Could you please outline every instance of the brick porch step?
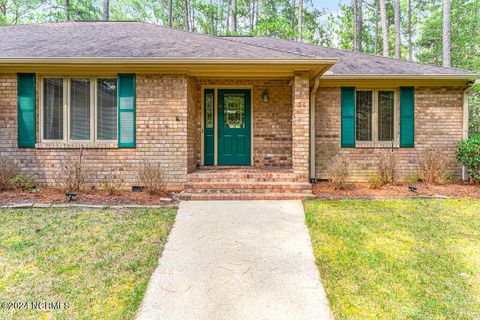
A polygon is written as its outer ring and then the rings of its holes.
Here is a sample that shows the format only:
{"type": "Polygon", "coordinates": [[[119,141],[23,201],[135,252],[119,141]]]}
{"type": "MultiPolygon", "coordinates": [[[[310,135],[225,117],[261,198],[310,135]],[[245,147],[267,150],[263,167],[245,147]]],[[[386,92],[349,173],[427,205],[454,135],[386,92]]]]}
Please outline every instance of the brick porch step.
{"type": "Polygon", "coordinates": [[[302,199],[306,197],[312,196],[311,188],[311,184],[302,180],[300,176],[287,169],[249,168],[215,168],[213,169],[202,169],[192,173],[188,174],[184,190],[180,195],[180,199],[185,200],[271,200],[294,199],[302,199]]]}
{"type": "Polygon", "coordinates": [[[180,196],[180,200],[301,200],[312,195],[307,195],[299,193],[265,193],[267,194],[255,193],[250,194],[244,193],[187,193],[183,192],[180,196]]]}
{"type": "Polygon", "coordinates": [[[298,177],[293,173],[287,172],[261,172],[257,173],[247,172],[204,172],[195,172],[188,175],[188,182],[232,182],[230,181],[238,182],[288,182],[303,181],[298,177]]]}
{"type": "Polygon", "coordinates": [[[229,182],[196,182],[192,183],[186,183],[185,188],[189,193],[216,192],[247,193],[281,193],[304,192],[308,193],[311,192],[311,184],[307,183],[295,182],[239,182],[235,183],[229,182]]]}

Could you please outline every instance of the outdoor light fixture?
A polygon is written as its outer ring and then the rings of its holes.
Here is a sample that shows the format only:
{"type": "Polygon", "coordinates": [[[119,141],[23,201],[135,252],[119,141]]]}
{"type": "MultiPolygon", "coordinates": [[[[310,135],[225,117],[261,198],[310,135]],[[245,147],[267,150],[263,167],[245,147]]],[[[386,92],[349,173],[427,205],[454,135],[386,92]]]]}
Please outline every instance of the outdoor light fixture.
{"type": "Polygon", "coordinates": [[[265,89],[262,94],[262,97],[264,102],[268,102],[269,97],[267,89],[265,89]]]}

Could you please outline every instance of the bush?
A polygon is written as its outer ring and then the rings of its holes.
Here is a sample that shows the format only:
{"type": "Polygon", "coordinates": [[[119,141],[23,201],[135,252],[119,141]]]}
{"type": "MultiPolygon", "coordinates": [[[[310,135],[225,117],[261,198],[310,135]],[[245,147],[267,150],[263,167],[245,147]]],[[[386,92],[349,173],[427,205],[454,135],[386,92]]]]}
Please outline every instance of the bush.
{"type": "Polygon", "coordinates": [[[397,181],[397,160],[395,154],[392,152],[381,155],[378,167],[377,172],[378,177],[383,184],[383,185],[388,184],[395,184],[397,181]]]}
{"type": "Polygon", "coordinates": [[[87,173],[83,163],[82,164],[83,153],[83,149],[80,149],[79,154],[77,159],[63,164],[61,169],[62,179],[64,179],[63,186],[66,192],[80,191],[83,187],[85,183],[87,173]]]}
{"type": "Polygon", "coordinates": [[[373,174],[368,180],[369,187],[372,189],[379,189],[384,186],[384,183],[380,178],[378,174],[373,174]]]}
{"type": "Polygon", "coordinates": [[[418,156],[419,171],[419,175],[421,179],[425,182],[430,183],[437,183],[443,181],[447,178],[447,174],[450,163],[447,155],[444,151],[439,148],[430,148],[423,152],[418,156]]]}
{"type": "Polygon", "coordinates": [[[138,182],[145,191],[150,194],[155,194],[165,189],[164,176],[164,171],[161,163],[157,162],[146,162],[140,166],[137,171],[138,182]]]}
{"type": "Polygon", "coordinates": [[[416,183],[422,180],[420,176],[417,174],[408,174],[410,175],[406,175],[403,179],[404,182],[411,183],[416,183]]]}
{"type": "Polygon", "coordinates": [[[23,191],[35,191],[36,187],[36,183],[34,178],[31,176],[27,174],[19,174],[10,180],[10,184],[19,189],[23,191]]]}
{"type": "Polygon", "coordinates": [[[334,188],[336,190],[349,188],[351,186],[347,182],[348,177],[350,176],[349,165],[348,160],[344,159],[339,155],[335,155],[332,159],[328,165],[326,172],[330,179],[330,181],[334,188]]]}
{"type": "Polygon", "coordinates": [[[10,180],[16,176],[18,169],[18,165],[17,167],[16,163],[6,156],[0,156],[0,191],[6,190],[10,185],[10,180]]]}
{"type": "Polygon", "coordinates": [[[459,162],[463,165],[467,167],[467,172],[471,179],[473,179],[476,183],[480,182],[480,134],[476,134],[478,135],[473,136],[466,140],[460,142],[457,148],[457,158],[459,162]]]}
{"type": "Polygon", "coordinates": [[[101,183],[100,188],[100,190],[108,194],[109,196],[116,195],[120,194],[122,189],[121,184],[109,179],[106,177],[105,176],[101,183]]]}

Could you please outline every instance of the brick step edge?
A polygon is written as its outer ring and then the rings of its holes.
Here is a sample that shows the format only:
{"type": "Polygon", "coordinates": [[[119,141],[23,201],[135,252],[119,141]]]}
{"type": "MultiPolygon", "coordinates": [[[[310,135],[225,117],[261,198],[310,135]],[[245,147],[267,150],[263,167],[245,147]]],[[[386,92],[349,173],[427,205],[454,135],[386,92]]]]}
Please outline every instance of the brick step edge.
{"type": "Polygon", "coordinates": [[[205,188],[207,189],[185,189],[185,193],[196,194],[222,194],[220,193],[229,194],[266,194],[270,193],[277,194],[290,194],[294,193],[303,194],[311,194],[311,190],[293,189],[235,189],[211,189],[205,188]]]}
{"type": "Polygon", "coordinates": [[[310,183],[296,182],[282,182],[284,183],[276,182],[245,182],[241,181],[231,182],[189,182],[185,184],[184,188],[187,189],[279,189],[286,190],[284,189],[307,190],[311,190],[312,187],[310,183]]]}
{"type": "Polygon", "coordinates": [[[220,193],[215,194],[207,193],[181,193],[180,196],[180,200],[186,200],[184,201],[193,200],[256,200],[302,200],[308,198],[312,196],[311,194],[293,193],[285,193],[281,194],[275,193],[267,193],[263,194],[259,193],[249,194],[242,194],[220,193]]]}

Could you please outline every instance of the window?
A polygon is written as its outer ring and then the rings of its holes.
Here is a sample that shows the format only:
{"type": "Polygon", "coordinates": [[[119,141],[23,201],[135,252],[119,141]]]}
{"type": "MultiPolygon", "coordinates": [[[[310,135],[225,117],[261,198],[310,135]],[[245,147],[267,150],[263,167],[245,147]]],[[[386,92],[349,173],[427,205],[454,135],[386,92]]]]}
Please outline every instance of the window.
{"type": "Polygon", "coordinates": [[[245,128],[245,99],[244,95],[225,94],[224,99],[224,128],[245,128]]]}
{"type": "Polygon", "coordinates": [[[71,77],[44,77],[42,83],[43,89],[42,94],[41,125],[42,141],[85,142],[105,142],[117,140],[117,80],[113,78],[71,77]]]}
{"type": "Polygon", "coordinates": [[[371,142],[375,143],[390,142],[394,140],[395,116],[395,92],[392,90],[356,90],[356,141],[361,142],[371,142]]]}
{"type": "Polygon", "coordinates": [[[213,128],[214,126],[214,96],[213,92],[208,92],[210,93],[206,93],[205,106],[205,127],[208,128],[213,128]]]}

